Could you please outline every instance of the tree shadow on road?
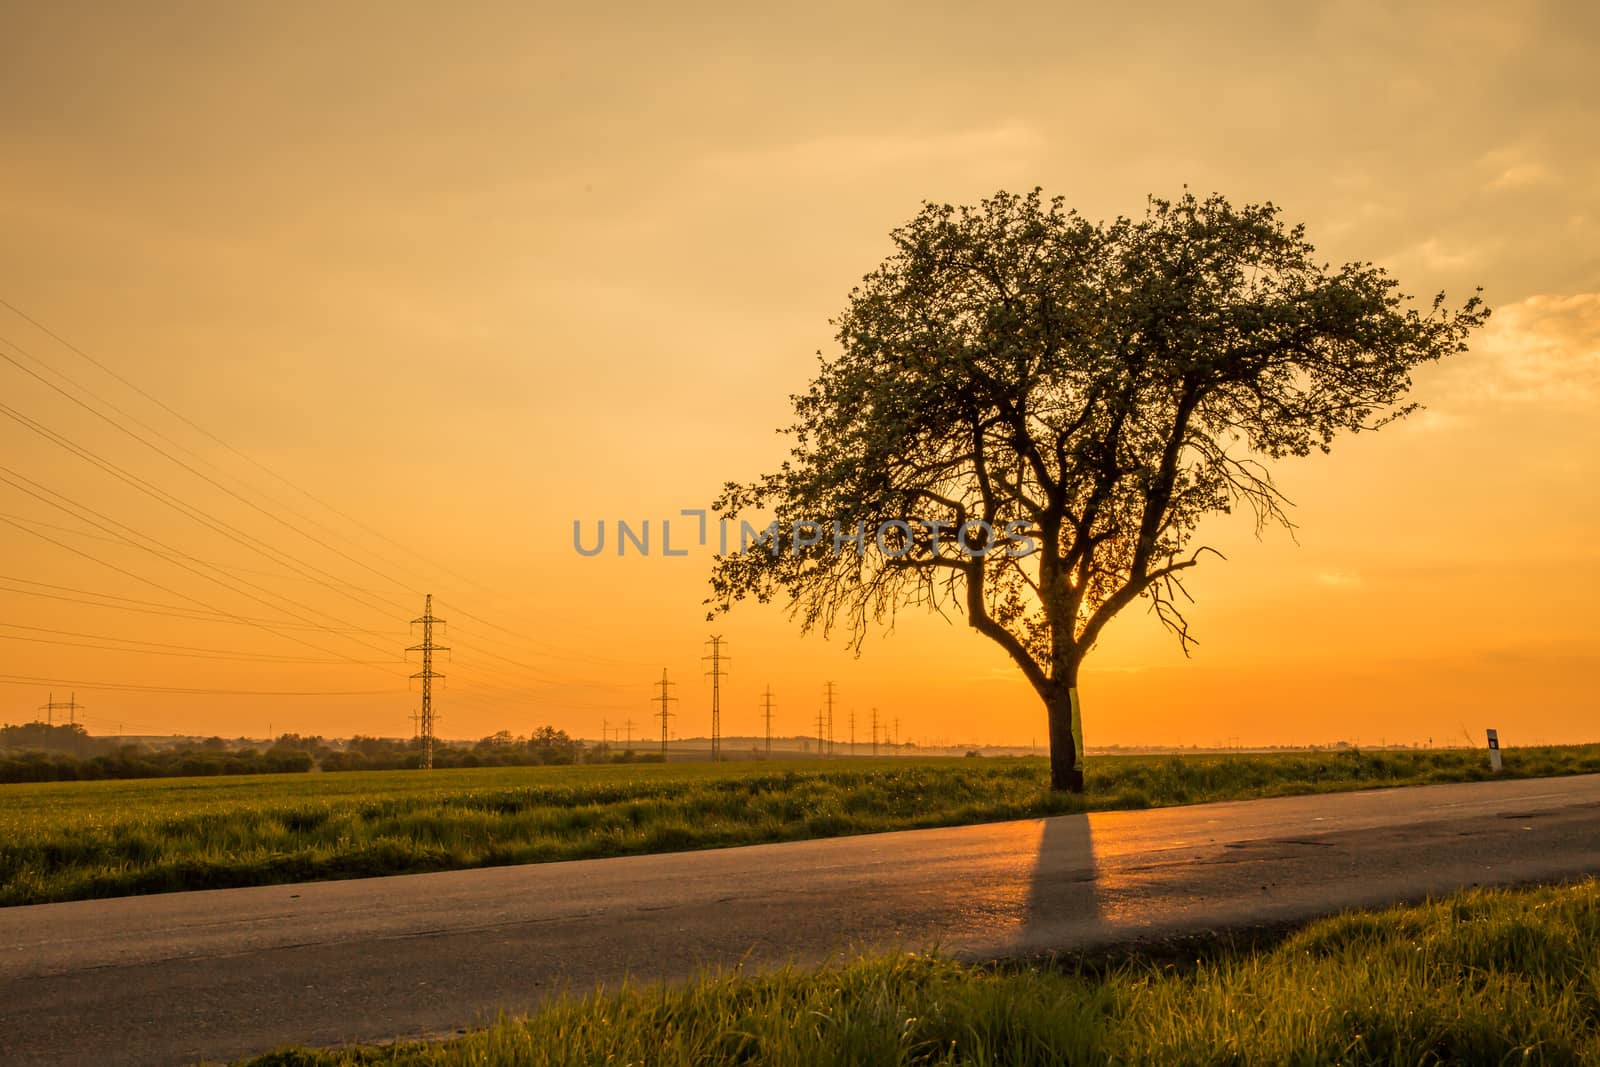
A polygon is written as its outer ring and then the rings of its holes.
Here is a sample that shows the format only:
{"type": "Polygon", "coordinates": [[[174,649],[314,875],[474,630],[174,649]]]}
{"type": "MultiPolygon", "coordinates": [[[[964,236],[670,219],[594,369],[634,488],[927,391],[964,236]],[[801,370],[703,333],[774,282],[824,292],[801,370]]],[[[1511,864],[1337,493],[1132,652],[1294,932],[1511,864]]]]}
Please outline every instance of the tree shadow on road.
{"type": "Polygon", "coordinates": [[[1044,819],[1034,864],[1012,952],[1017,956],[1051,955],[1107,940],[1112,930],[1105,913],[1101,866],[1096,857],[1094,829],[1089,815],[1075,814],[1044,819]]]}

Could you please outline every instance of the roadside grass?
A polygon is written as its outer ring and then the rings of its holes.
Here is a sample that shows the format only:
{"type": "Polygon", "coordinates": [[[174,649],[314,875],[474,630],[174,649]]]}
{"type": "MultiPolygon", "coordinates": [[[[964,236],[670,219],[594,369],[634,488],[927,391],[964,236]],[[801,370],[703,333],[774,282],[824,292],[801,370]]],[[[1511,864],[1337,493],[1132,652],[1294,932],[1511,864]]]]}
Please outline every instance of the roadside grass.
{"type": "MultiPolygon", "coordinates": [[[[1485,753],[1469,750],[1090,758],[1087,763],[1088,792],[1083,798],[1051,794],[1043,758],[921,759],[652,764],[362,772],[286,776],[47,783],[0,786],[0,905],[393,874],[718,847],[1061,814],[1488,778],[1485,753]]],[[[1509,749],[1503,778],[1600,772],[1600,745],[1509,749]]]]}
{"type": "Polygon", "coordinates": [[[252,1067],[481,1067],[598,1064],[711,1065],[1123,1063],[1180,1065],[1600,1063],[1600,882],[1582,884],[1530,890],[1475,890],[1418,906],[1352,914],[1313,923],[1270,947],[1234,952],[1223,946],[1181,966],[1137,957],[1107,964],[969,966],[936,956],[888,955],[813,971],[791,969],[761,976],[713,975],[683,986],[631,987],[558,1001],[540,1012],[444,1042],[277,1052],[249,1061],[252,1067]]]}

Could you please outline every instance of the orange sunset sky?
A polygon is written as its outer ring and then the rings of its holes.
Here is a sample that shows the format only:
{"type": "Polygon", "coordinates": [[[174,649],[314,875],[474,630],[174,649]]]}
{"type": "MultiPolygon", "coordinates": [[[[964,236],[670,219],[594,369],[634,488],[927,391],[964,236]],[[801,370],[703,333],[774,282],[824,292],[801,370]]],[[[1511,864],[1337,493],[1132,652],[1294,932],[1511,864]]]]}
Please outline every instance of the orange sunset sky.
{"type": "Polygon", "coordinates": [[[581,559],[572,548],[572,521],[662,520],[781,460],[789,394],[803,389],[850,287],[890,250],[886,234],[927,200],[960,202],[1039,185],[1095,218],[1142,212],[1145,195],[1193,191],[1276,202],[1329,260],[1373,259],[1412,293],[1464,299],[1479,284],[1496,314],[1471,351],[1417,377],[1423,415],[1278,469],[1301,529],[1255,538],[1248,522],[1217,521],[1206,540],[1224,551],[1193,579],[1193,656],[1136,607],[1113,626],[1083,673],[1087,743],[1464,742],[1497,725],[1507,744],[1596,739],[1600,503],[1600,14],[1589,4],[1063,5],[635,5],[585,12],[537,4],[234,4],[12,6],[0,44],[0,447],[0,721],[28,721],[50,693],[77,692],[92,732],[410,734],[406,623],[432,591],[454,652],[439,699],[442,735],[467,739],[549,723],[589,738],[630,718],[635,738],[650,732],[650,685],[665,665],[679,681],[677,734],[710,728],[702,640],[715,629],[730,641],[724,731],[757,733],[760,690],[773,686],[779,734],[811,732],[825,680],[838,683],[837,735],[875,706],[909,738],[1025,744],[1044,737],[1043,710],[999,650],[955,620],[909,613],[856,659],[841,642],[801,636],[776,608],[745,607],[709,626],[702,616],[710,556],[581,559]],[[62,441],[116,465],[149,494],[98,469],[62,441]]]}

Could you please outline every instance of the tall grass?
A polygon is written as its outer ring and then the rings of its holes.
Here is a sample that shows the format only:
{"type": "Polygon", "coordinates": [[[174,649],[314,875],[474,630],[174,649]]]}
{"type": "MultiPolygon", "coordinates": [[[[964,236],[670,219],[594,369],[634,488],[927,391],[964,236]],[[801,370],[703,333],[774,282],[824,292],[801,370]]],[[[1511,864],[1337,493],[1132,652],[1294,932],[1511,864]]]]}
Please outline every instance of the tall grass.
{"type": "Polygon", "coordinates": [[[599,1064],[716,1065],[912,1064],[1033,1065],[1100,1063],[1187,1065],[1600,1063],[1600,884],[1529,891],[1474,891],[1425,905],[1319,921],[1268,950],[1216,953],[1186,967],[1130,961],[1099,971],[1018,966],[984,969],[924,955],[877,958],[813,972],[790,970],[760,977],[721,976],[680,987],[629,988],[556,1003],[542,1012],[445,1042],[325,1051],[283,1051],[252,1061],[254,1067],[340,1067],[357,1064],[402,1067],[480,1067],[599,1064]]]}
{"type": "MultiPolygon", "coordinates": [[[[1333,754],[1094,758],[1088,761],[1088,794],[1082,798],[1051,794],[1043,759],[859,760],[819,766],[818,762],[456,769],[221,779],[78,782],[0,786],[0,905],[682,850],[1101,810],[1488,777],[1483,754],[1464,750],[1333,754]]],[[[1600,745],[1518,750],[1506,753],[1507,777],[1600,771],[1600,745]]]]}

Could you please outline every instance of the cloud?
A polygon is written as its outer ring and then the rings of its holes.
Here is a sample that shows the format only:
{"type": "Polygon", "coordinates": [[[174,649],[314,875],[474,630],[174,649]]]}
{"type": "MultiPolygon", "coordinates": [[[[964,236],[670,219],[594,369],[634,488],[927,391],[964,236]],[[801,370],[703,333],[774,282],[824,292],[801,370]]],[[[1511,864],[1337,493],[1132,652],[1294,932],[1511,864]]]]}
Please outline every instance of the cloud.
{"type": "Polygon", "coordinates": [[[1468,421],[1459,414],[1443,411],[1427,406],[1401,424],[1412,432],[1421,433],[1437,433],[1455,430],[1468,421]]]}
{"type": "Polygon", "coordinates": [[[1541,164],[1529,162],[1517,164],[1506,168],[1486,184],[1485,188],[1489,190],[1501,190],[1521,188],[1542,183],[1550,178],[1550,172],[1541,164]]]}
{"type": "Polygon", "coordinates": [[[1432,272],[1457,270],[1469,266],[1483,257],[1475,250],[1450,248],[1432,237],[1406,250],[1400,258],[1409,259],[1418,262],[1432,272]]]}
{"type": "Polygon", "coordinates": [[[1459,407],[1493,404],[1525,404],[1567,409],[1588,406],[1600,399],[1600,292],[1563,295],[1538,295],[1497,308],[1481,334],[1471,342],[1471,352],[1446,361],[1435,373],[1432,392],[1440,404],[1459,407]]]}
{"type": "Polygon", "coordinates": [[[1354,572],[1337,570],[1317,573],[1316,580],[1323,585],[1338,588],[1349,588],[1362,584],[1362,578],[1354,572]]]}
{"type": "Polygon", "coordinates": [[[818,137],[746,150],[731,150],[712,153],[700,159],[701,167],[721,176],[766,180],[776,173],[838,177],[911,165],[924,166],[933,163],[979,161],[1030,161],[1046,144],[1044,137],[1029,125],[1019,121],[1007,121],[993,126],[971,130],[916,134],[879,131],[818,137]]]}
{"type": "Polygon", "coordinates": [[[1553,176],[1549,169],[1529,152],[1522,148],[1508,147],[1489,152],[1479,162],[1479,167],[1492,175],[1483,185],[1484,191],[1502,191],[1525,188],[1546,183],[1552,180],[1553,176]]]}

